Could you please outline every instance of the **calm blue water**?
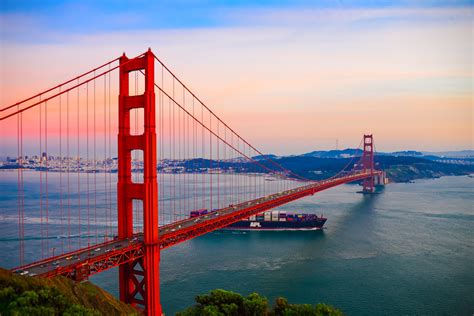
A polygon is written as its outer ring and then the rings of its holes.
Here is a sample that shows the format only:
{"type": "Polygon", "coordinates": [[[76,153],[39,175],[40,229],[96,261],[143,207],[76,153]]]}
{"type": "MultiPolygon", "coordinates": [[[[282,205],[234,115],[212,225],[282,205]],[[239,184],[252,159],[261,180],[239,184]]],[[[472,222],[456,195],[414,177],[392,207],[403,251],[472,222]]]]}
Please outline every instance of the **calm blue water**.
{"type": "MultiPolygon", "coordinates": [[[[326,228],[323,232],[284,232],[212,233],[163,251],[161,265],[161,286],[162,304],[166,313],[170,315],[192,304],[195,296],[216,288],[228,289],[244,294],[259,292],[273,301],[277,296],[285,296],[293,303],[311,303],[324,302],[336,306],[349,315],[472,315],[474,311],[474,246],[474,179],[466,177],[445,177],[437,180],[419,180],[411,184],[390,184],[380,195],[364,196],[355,192],[360,189],[353,185],[344,185],[290,204],[281,209],[318,213],[328,217],[326,228]]],[[[6,191],[16,191],[11,178],[0,173],[1,206],[0,241],[3,250],[0,260],[0,266],[11,267],[17,263],[17,225],[14,220],[16,197],[8,201],[6,191]]],[[[117,270],[112,270],[92,277],[92,281],[117,295],[117,270]]],[[[33,219],[27,222],[27,233],[39,230],[39,224],[33,219]]],[[[39,257],[38,248],[29,246],[26,255],[29,259],[39,257]]],[[[38,196],[31,192],[25,200],[33,205],[38,203],[38,196]]],[[[40,244],[40,240],[28,240],[28,245],[40,244]]],[[[54,224],[49,228],[54,233],[54,224]]],[[[49,240],[57,244],[59,240],[49,240]]]]}

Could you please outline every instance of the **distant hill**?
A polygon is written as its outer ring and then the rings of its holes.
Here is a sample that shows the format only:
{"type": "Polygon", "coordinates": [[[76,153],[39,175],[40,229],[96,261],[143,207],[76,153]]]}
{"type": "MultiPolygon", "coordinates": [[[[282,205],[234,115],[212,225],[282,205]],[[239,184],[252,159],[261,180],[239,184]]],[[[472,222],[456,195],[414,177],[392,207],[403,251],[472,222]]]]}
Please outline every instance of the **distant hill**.
{"type": "MultiPolygon", "coordinates": [[[[196,159],[184,161],[176,161],[171,164],[180,172],[199,173],[208,173],[207,168],[217,169],[222,172],[243,173],[266,173],[270,170],[279,170],[275,165],[280,165],[298,175],[307,179],[316,180],[326,179],[335,175],[342,170],[348,171],[352,169],[362,154],[361,150],[349,149],[338,151],[316,152],[295,156],[276,157],[274,154],[271,162],[260,156],[258,165],[250,162],[246,159],[240,158],[223,161],[196,159]],[[206,168],[202,168],[203,164],[206,168]]],[[[396,155],[376,153],[375,158],[376,168],[385,170],[390,180],[396,182],[406,182],[420,178],[435,178],[448,175],[466,175],[474,172],[474,162],[467,160],[445,159],[435,156],[416,156],[417,152],[400,152],[396,155]]],[[[164,168],[159,166],[159,170],[164,168]]]]}
{"type": "MultiPolygon", "coordinates": [[[[210,172],[217,173],[266,173],[270,171],[283,172],[277,167],[277,163],[296,174],[308,179],[319,180],[334,176],[345,167],[350,170],[364,151],[360,149],[347,148],[342,150],[314,151],[299,155],[279,156],[272,154],[251,157],[259,163],[252,163],[244,156],[219,161],[202,158],[198,158],[186,160],[177,160],[165,159],[160,162],[157,168],[159,172],[174,173],[206,173],[210,172]]],[[[375,152],[375,160],[378,166],[385,170],[392,181],[399,182],[405,182],[420,178],[433,178],[448,175],[463,175],[474,173],[474,151],[470,150],[451,152],[430,153],[411,150],[406,151],[386,152],[375,152]],[[445,154],[450,156],[434,155],[436,154],[445,154]]],[[[19,164],[10,164],[0,165],[0,169],[17,169],[19,164]]],[[[34,170],[41,170],[37,166],[34,170]]],[[[111,171],[116,172],[116,169],[111,171]]]]}
{"type": "Polygon", "coordinates": [[[251,157],[253,159],[258,161],[261,160],[270,159],[274,159],[278,158],[278,156],[273,154],[266,154],[264,155],[259,155],[251,157]]]}
{"type": "MultiPolygon", "coordinates": [[[[424,178],[435,178],[448,175],[466,175],[474,172],[474,165],[453,164],[443,163],[421,157],[405,156],[377,155],[375,157],[376,167],[386,171],[387,175],[392,182],[407,182],[415,179],[424,178]]],[[[303,156],[285,157],[276,160],[277,163],[299,175],[309,179],[319,180],[331,177],[347,166],[346,170],[350,170],[359,157],[343,158],[325,158],[313,157],[302,155],[303,156]]]]}
{"type": "Polygon", "coordinates": [[[359,156],[362,154],[362,150],[358,149],[354,149],[349,148],[341,150],[317,151],[313,151],[305,154],[303,154],[299,156],[307,157],[328,158],[347,158],[355,156],[359,156]]]}
{"type": "Polygon", "coordinates": [[[408,150],[406,151],[399,151],[388,153],[384,153],[384,154],[396,156],[416,156],[420,157],[423,156],[423,153],[418,151],[408,150]]]}
{"type": "MultiPolygon", "coordinates": [[[[404,150],[406,151],[384,152],[377,152],[376,155],[395,156],[420,157],[432,160],[439,160],[445,158],[470,159],[474,159],[474,150],[449,151],[443,152],[426,152],[411,150],[404,150]]],[[[348,149],[338,150],[314,151],[298,155],[286,156],[288,157],[303,156],[307,157],[330,158],[347,158],[355,156],[359,156],[363,153],[361,149],[346,148],[348,149]]]]}
{"type": "Polygon", "coordinates": [[[450,158],[474,158],[474,150],[463,150],[459,151],[454,151],[434,152],[423,152],[423,155],[428,156],[434,156],[450,158]]]}

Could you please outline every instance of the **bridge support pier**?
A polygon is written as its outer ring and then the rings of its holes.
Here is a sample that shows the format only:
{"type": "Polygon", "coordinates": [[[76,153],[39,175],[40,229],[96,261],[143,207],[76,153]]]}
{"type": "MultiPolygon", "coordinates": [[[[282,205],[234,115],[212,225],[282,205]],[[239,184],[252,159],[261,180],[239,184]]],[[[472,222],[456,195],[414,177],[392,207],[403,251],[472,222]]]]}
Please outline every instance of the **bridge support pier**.
{"type": "Polygon", "coordinates": [[[133,234],[133,200],[141,200],[143,204],[143,219],[144,233],[143,237],[144,251],[144,257],[122,265],[119,268],[120,299],[139,308],[143,309],[146,315],[161,315],[159,272],[160,251],[158,233],[158,195],[156,149],[155,104],[154,83],[154,54],[149,50],[141,57],[130,60],[124,54],[120,59],[120,76],[118,153],[118,187],[117,191],[118,215],[118,235],[120,239],[131,238],[133,234]],[[131,154],[132,150],[143,150],[143,183],[132,183],[131,154]],[[145,90],[143,95],[130,96],[129,89],[129,74],[134,71],[142,71],[145,75],[145,90]],[[130,135],[130,110],[143,108],[144,133],[140,135],[130,135]]]}

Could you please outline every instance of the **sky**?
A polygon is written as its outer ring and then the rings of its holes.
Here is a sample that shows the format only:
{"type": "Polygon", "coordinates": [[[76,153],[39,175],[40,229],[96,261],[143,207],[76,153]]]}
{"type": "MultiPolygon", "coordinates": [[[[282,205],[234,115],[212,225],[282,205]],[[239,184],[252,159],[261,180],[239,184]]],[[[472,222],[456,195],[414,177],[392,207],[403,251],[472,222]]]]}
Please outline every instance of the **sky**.
{"type": "Polygon", "coordinates": [[[435,151],[473,149],[473,1],[148,1],[18,1],[0,0],[0,107],[8,105],[120,55],[125,52],[131,57],[150,48],[202,99],[228,124],[263,152],[283,155],[335,148],[337,138],[339,147],[356,147],[364,133],[373,133],[379,151],[410,150],[435,151]]]}

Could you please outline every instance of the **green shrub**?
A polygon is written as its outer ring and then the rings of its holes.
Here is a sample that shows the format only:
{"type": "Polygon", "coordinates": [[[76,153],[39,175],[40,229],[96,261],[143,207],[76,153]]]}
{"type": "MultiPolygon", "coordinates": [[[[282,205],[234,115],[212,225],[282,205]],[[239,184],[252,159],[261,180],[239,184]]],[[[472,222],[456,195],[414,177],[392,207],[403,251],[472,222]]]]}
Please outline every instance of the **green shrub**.
{"type": "Polygon", "coordinates": [[[45,286],[36,288],[35,290],[29,290],[23,291],[23,286],[17,287],[17,292],[11,285],[0,290],[0,315],[39,315],[77,315],[90,316],[101,315],[92,309],[88,309],[83,306],[74,304],[62,294],[57,288],[45,286]]]}
{"type": "Polygon", "coordinates": [[[256,293],[252,293],[246,297],[234,292],[218,289],[211,291],[207,294],[197,296],[195,300],[197,304],[181,312],[177,313],[177,316],[199,316],[203,315],[208,316],[298,316],[343,316],[342,312],[328,305],[324,304],[311,305],[309,304],[289,304],[287,299],[280,297],[276,299],[275,304],[272,309],[268,305],[268,300],[264,297],[256,293]]]}

